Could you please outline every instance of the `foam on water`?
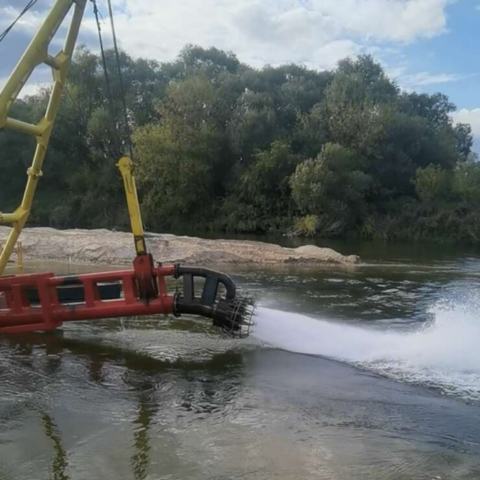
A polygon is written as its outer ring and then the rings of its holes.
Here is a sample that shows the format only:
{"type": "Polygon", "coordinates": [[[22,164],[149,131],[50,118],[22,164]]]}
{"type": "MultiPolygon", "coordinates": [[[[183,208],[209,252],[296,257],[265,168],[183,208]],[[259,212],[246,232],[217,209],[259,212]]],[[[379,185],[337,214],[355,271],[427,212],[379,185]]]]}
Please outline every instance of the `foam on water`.
{"type": "Polygon", "coordinates": [[[436,388],[445,393],[458,395],[465,399],[480,401],[480,314],[459,306],[437,307],[431,310],[433,320],[421,328],[408,332],[400,332],[392,329],[380,330],[317,319],[303,315],[264,308],[258,308],[252,335],[264,344],[294,352],[322,356],[346,362],[376,372],[394,379],[436,388]]]}

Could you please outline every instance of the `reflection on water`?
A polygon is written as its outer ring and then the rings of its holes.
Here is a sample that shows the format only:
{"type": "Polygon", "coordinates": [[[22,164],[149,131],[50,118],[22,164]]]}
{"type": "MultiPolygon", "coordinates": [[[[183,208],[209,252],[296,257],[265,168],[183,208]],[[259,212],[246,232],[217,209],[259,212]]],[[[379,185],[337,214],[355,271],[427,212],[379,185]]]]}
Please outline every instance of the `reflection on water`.
{"type": "Polygon", "coordinates": [[[47,437],[51,440],[54,451],[54,455],[52,463],[52,478],[55,480],[69,480],[70,478],[65,471],[68,464],[67,459],[67,455],[61,444],[61,438],[57,427],[48,413],[41,413],[41,420],[47,437]]]}
{"type": "MultiPolygon", "coordinates": [[[[186,418],[190,422],[215,415],[221,417],[235,398],[243,359],[241,352],[230,349],[232,341],[213,336],[218,352],[206,351],[203,356],[171,360],[159,350],[153,356],[142,351],[113,344],[110,334],[100,336],[96,334],[106,326],[95,326],[83,339],[69,338],[70,330],[5,337],[0,343],[0,357],[2,361],[0,380],[5,389],[0,404],[0,467],[8,458],[7,449],[21,454],[10,441],[8,433],[9,427],[22,424],[24,415],[28,435],[35,434],[35,421],[30,418],[28,411],[38,411],[44,435],[50,439],[53,452],[44,452],[45,457],[53,457],[50,474],[54,478],[78,478],[68,472],[69,468],[83,470],[87,467],[67,461],[67,454],[64,445],[69,444],[76,435],[71,427],[83,430],[86,440],[96,436],[97,421],[102,424],[114,446],[120,432],[125,435],[125,421],[131,425],[130,438],[121,448],[130,458],[130,471],[134,478],[145,479],[151,466],[152,434],[151,429],[165,423],[167,434],[176,418],[186,418]],[[56,413],[57,423],[53,422],[53,414],[45,413],[48,406],[56,413]],[[65,427],[72,422],[70,415],[77,417],[70,428],[65,427]],[[231,369],[234,373],[225,379],[225,372],[231,369]],[[62,434],[68,438],[62,441],[62,434]]],[[[30,466],[26,457],[27,464],[12,465],[8,468],[24,470],[30,466]]],[[[88,446],[81,441],[78,450],[83,450],[88,446]]],[[[76,453],[70,449],[69,456],[76,458],[76,453]]],[[[105,468],[101,457],[96,460],[105,468]]],[[[124,478],[131,478],[122,469],[124,478]]],[[[114,448],[114,455],[121,454],[114,448]]],[[[152,463],[158,467],[158,459],[152,463]]],[[[169,440],[167,447],[174,446],[169,440]]],[[[35,442],[41,442],[41,438],[36,438],[35,442]]],[[[208,340],[203,346],[209,347],[208,340]]]]}
{"type": "Polygon", "coordinates": [[[150,462],[149,454],[151,450],[149,436],[149,431],[152,421],[152,417],[155,415],[156,409],[147,396],[141,396],[139,403],[139,408],[138,417],[134,422],[135,428],[133,445],[134,453],[132,457],[132,466],[135,480],[144,480],[147,475],[147,468],[150,462]]]}
{"type": "MultiPolygon", "coordinates": [[[[373,370],[315,356],[301,355],[262,347],[253,339],[240,342],[227,339],[203,320],[161,318],[155,319],[131,319],[72,324],[50,334],[32,334],[0,338],[0,478],[11,479],[199,479],[210,478],[367,480],[446,479],[475,480],[480,478],[480,405],[450,392],[445,396],[425,381],[413,386],[400,378],[391,381],[382,369],[373,370]]],[[[478,287],[478,259],[471,255],[444,255],[421,262],[397,251],[394,258],[370,258],[368,264],[354,269],[311,268],[237,269],[234,273],[239,282],[255,291],[263,306],[326,319],[319,331],[322,338],[317,343],[311,334],[305,343],[297,334],[300,317],[285,315],[270,318],[273,328],[287,322],[292,333],[281,339],[320,354],[338,352],[344,344],[352,356],[362,347],[351,332],[366,328],[370,332],[366,337],[378,354],[383,334],[389,333],[388,351],[399,350],[410,362],[408,371],[415,371],[409,343],[396,342],[395,335],[423,328],[429,321],[433,305],[446,298],[462,303],[472,302],[478,287]]],[[[438,357],[420,357],[424,361],[448,359],[452,366],[448,344],[436,350],[438,357]]],[[[453,330],[462,323],[455,316],[453,330]]],[[[421,356],[420,340],[414,353],[421,356]]],[[[449,316],[441,319],[449,327],[449,316]]]]}

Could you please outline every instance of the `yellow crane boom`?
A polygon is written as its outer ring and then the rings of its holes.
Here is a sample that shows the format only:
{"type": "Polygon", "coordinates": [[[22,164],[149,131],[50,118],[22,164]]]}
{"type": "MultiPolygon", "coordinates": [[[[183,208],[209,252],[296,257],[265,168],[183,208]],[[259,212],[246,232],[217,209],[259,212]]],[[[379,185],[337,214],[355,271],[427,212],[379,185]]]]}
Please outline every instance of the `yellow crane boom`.
{"type": "MultiPolygon", "coordinates": [[[[13,227],[4,248],[0,255],[0,275],[2,275],[13,252],[19,237],[30,215],[37,184],[42,174],[42,169],[46,152],[59,107],[63,88],[64,87],[86,5],[87,0],[57,0],[47,17],[20,60],[0,93],[0,127],[15,130],[35,137],[37,144],[31,167],[27,171],[28,178],[21,204],[13,213],[0,213],[0,224],[8,224],[13,227]],[[35,125],[14,119],[9,117],[9,111],[34,70],[39,64],[46,64],[52,68],[53,84],[47,108],[44,117],[35,125]],[[56,56],[50,55],[48,51],[50,43],[72,7],[74,9],[64,46],[56,56]]],[[[124,183],[132,230],[134,236],[137,255],[146,254],[143,227],[133,172],[133,161],[127,157],[122,157],[118,164],[124,183]]]]}
{"type": "MultiPolygon", "coordinates": [[[[8,224],[13,227],[0,257],[0,276],[4,271],[17,241],[30,215],[37,184],[42,174],[42,169],[46,152],[59,107],[63,88],[66,81],[84,12],[87,0],[57,0],[16,66],[0,93],[0,128],[15,130],[35,137],[37,143],[32,163],[27,172],[28,178],[21,204],[13,213],[0,213],[0,224],[8,224]],[[44,117],[36,124],[31,124],[8,117],[10,110],[15,101],[34,70],[39,64],[46,64],[52,68],[53,78],[53,83],[47,108],[44,117]],[[50,43],[69,12],[73,7],[74,9],[63,48],[57,55],[53,56],[48,51],[50,43]]],[[[1,178],[1,182],[9,180],[1,178]]]]}

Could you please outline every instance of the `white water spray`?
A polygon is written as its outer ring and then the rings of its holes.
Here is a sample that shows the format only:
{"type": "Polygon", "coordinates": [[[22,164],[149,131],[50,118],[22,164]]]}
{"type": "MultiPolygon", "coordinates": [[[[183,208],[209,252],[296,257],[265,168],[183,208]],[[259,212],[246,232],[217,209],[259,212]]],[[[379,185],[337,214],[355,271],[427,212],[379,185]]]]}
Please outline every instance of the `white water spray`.
{"type": "Polygon", "coordinates": [[[317,355],[346,362],[384,375],[394,379],[439,388],[442,392],[455,394],[470,400],[480,400],[480,316],[457,307],[447,310],[438,308],[431,311],[436,320],[421,330],[404,333],[390,329],[382,331],[317,319],[302,315],[263,308],[259,308],[256,315],[253,336],[265,344],[297,353],[317,355]]]}

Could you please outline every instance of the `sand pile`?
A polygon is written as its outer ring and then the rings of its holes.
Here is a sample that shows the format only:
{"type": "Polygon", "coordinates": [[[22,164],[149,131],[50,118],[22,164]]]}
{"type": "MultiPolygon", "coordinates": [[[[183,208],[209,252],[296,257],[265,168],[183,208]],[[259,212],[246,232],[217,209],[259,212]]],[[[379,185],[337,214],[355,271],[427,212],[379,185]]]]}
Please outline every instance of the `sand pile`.
{"type": "MultiPolygon", "coordinates": [[[[289,264],[340,264],[351,265],[359,262],[359,257],[353,255],[345,256],[331,249],[312,246],[305,246],[293,249],[256,241],[220,240],[212,240],[167,234],[151,236],[147,241],[148,247],[156,261],[167,262],[176,261],[193,265],[240,264],[276,265],[289,264]]],[[[25,260],[40,260],[87,264],[121,265],[130,264],[135,254],[132,235],[128,233],[114,232],[106,230],[66,230],[62,231],[50,228],[26,228],[21,235],[25,260]]],[[[4,243],[9,231],[9,227],[0,227],[0,244],[4,243]]]]}

